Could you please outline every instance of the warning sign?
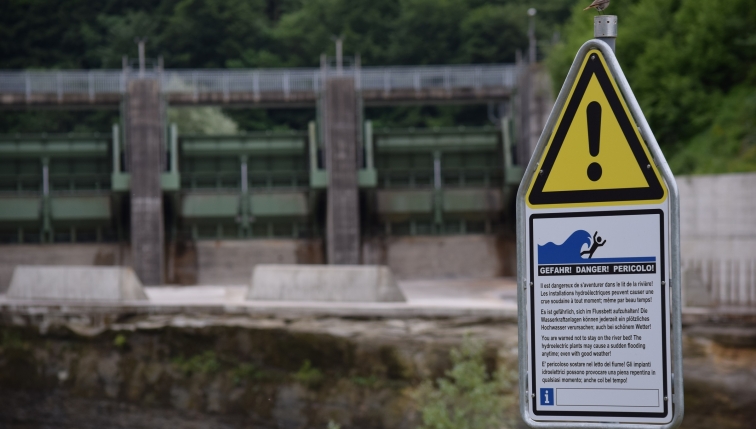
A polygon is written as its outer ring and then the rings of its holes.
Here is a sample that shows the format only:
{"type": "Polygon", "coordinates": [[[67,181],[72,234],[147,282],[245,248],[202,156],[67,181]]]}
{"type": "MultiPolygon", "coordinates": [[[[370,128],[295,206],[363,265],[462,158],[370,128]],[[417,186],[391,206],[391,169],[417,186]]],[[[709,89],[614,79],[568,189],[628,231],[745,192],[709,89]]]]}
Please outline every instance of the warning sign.
{"type": "Polygon", "coordinates": [[[667,192],[660,178],[659,174],[617,87],[607,70],[605,59],[599,50],[591,50],[584,58],[578,77],[572,85],[570,93],[539,164],[538,172],[529,189],[527,203],[531,206],[590,206],[613,205],[622,202],[636,204],[660,202],[665,199],[667,192]]]}
{"type": "Polygon", "coordinates": [[[667,361],[669,354],[667,319],[669,300],[666,279],[667,268],[664,211],[642,210],[536,214],[530,215],[529,268],[533,284],[530,290],[530,384],[538,395],[532,406],[533,417],[542,420],[562,420],[566,417],[580,416],[584,420],[636,421],[640,417],[661,422],[669,421],[668,397],[670,382],[667,361]]]}
{"type": "Polygon", "coordinates": [[[628,426],[652,428],[678,426],[682,416],[682,368],[679,332],[670,328],[680,324],[679,261],[669,258],[679,246],[679,203],[674,188],[674,179],[608,45],[593,41],[585,43],[575,61],[549,120],[524,177],[517,199],[518,233],[519,318],[522,342],[520,352],[521,393],[526,397],[521,409],[526,422],[532,427],[563,427],[565,422],[579,422],[585,427],[617,429],[628,426]]]}

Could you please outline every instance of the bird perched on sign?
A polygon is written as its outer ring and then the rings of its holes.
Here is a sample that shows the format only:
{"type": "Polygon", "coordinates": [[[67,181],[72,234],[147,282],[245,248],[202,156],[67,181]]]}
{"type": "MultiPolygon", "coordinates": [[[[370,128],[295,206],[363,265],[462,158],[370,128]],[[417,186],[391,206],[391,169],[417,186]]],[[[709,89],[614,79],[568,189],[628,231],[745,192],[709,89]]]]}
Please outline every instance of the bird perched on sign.
{"type": "Polygon", "coordinates": [[[588,7],[583,10],[587,10],[591,8],[592,8],[596,9],[599,13],[608,7],[610,3],[610,0],[594,0],[588,7]]]}

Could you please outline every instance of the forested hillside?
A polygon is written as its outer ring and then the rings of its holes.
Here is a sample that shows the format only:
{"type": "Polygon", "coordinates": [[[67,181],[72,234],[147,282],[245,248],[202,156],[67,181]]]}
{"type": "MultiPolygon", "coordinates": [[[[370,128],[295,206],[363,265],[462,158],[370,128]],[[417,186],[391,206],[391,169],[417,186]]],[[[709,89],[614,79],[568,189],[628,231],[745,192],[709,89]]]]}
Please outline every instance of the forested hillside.
{"type": "MultiPolygon", "coordinates": [[[[517,49],[526,49],[529,0],[140,0],[3,0],[0,4],[0,69],[49,68],[120,68],[122,55],[137,56],[135,37],[146,37],[147,57],[162,55],[168,68],[310,67],[318,65],[321,52],[334,55],[333,35],[343,35],[345,56],[360,53],[363,65],[396,65],[513,62],[517,49]]],[[[112,112],[44,112],[35,115],[13,113],[0,115],[0,132],[109,130],[109,123],[117,119],[112,112]]],[[[441,107],[401,107],[367,112],[384,125],[408,126],[479,125],[488,123],[485,107],[445,106],[441,107]]],[[[303,128],[314,115],[311,111],[225,111],[244,131],[277,128],[303,128]]],[[[566,21],[573,0],[541,0],[538,7],[538,39],[549,42],[557,24],[566,21]]]]}
{"type": "MultiPolygon", "coordinates": [[[[648,120],[675,173],[711,173],[756,170],[756,0],[615,0],[607,11],[618,16],[619,31],[617,50],[619,61],[648,120]]],[[[565,25],[563,41],[550,52],[548,60],[555,88],[560,87],[579,46],[593,34],[592,18],[587,20],[580,4],[576,4],[569,22],[565,25]]]]}
{"type": "MultiPolygon", "coordinates": [[[[592,36],[593,11],[581,11],[591,0],[291,0],[5,0],[0,3],[0,69],[120,68],[122,55],[136,57],[135,37],[147,37],[147,57],[162,55],[168,68],[317,67],[320,53],[334,54],[333,35],[343,35],[345,54],[360,53],[364,65],[495,63],[514,61],[516,51],[527,49],[527,8],[537,7],[537,34],[540,56],[546,58],[557,90],[579,45],[592,36]]],[[[756,170],[756,0],[614,0],[606,13],[619,15],[618,54],[622,65],[658,139],[677,173],[756,170]]],[[[0,132],[54,132],[106,130],[118,118],[116,112],[5,112],[0,117],[0,132]]],[[[488,123],[485,106],[373,108],[367,115],[383,126],[420,126],[482,125],[488,123]]],[[[202,120],[216,120],[223,130],[259,130],[281,128],[303,128],[313,112],[244,110],[215,111],[173,113],[179,121],[200,124],[202,120]]]]}

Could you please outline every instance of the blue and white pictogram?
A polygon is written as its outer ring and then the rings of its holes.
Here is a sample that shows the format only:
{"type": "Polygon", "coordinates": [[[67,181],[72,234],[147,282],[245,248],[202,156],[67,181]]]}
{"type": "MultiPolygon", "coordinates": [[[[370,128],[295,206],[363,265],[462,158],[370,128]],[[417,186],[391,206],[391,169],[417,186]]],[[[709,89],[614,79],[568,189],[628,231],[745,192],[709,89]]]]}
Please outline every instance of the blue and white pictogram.
{"type": "Polygon", "coordinates": [[[551,406],[555,405],[554,400],[554,388],[540,388],[540,405],[551,406]]]}
{"type": "Polygon", "coordinates": [[[656,262],[656,257],[652,256],[640,257],[612,257],[608,258],[604,257],[594,258],[594,253],[600,248],[606,244],[607,240],[598,235],[598,231],[594,232],[593,237],[588,231],[582,230],[576,230],[561,244],[557,244],[550,242],[543,245],[538,245],[538,264],[564,264],[587,263],[625,263],[656,262]]]}

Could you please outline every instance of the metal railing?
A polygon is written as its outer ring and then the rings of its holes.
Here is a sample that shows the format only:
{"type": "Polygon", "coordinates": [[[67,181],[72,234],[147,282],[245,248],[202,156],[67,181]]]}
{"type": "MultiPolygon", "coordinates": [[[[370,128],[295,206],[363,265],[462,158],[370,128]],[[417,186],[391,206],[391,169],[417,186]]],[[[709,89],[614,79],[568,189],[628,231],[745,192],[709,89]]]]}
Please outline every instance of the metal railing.
{"type": "MultiPolygon", "coordinates": [[[[318,92],[322,86],[323,75],[326,70],[315,68],[293,69],[163,70],[146,71],[145,77],[160,79],[163,94],[187,94],[220,93],[226,95],[237,93],[275,93],[318,92]]],[[[342,75],[354,76],[357,89],[383,91],[389,93],[393,91],[418,91],[439,89],[449,91],[459,89],[514,88],[517,81],[517,66],[510,64],[495,65],[406,66],[345,68],[342,75]]],[[[98,95],[120,95],[125,92],[127,80],[136,78],[136,73],[125,70],[72,70],[62,71],[0,71],[0,94],[24,95],[28,99],[37,95],[54,96],[61,99],[70,93],[95,99],[98,95]]]]}
{"type": "Polygon", "coordinates": [[[25,94],[27,98],[37,94],[54,95],[61,99],[68,94],[86,95],[93,99],[99,94],[121,94],[125,92],[127,77],[123,72],[110,70],[101,71],[24,71],[20,72],[0,71],[0,94],[25,94]]]}

